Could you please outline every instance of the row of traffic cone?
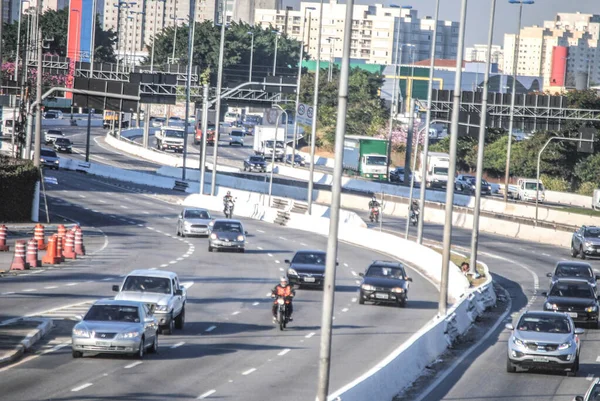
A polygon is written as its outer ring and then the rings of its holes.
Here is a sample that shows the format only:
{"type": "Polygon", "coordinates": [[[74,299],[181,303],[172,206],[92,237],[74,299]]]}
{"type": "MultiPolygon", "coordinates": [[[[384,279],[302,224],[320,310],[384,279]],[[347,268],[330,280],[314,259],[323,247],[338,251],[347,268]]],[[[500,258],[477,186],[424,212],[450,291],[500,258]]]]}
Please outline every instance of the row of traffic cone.
{"type": "MultiPolygon", "coordinates": [[[[51,236],[46,244],[45,239],[44,226],[38,223],[34,230],[34,237],[28,241],[20,240],[15,242],[15,252],[13,261],[10,270],[23,270],[31,268],[39,267],[43,264],[58,264],[63,262],[67,259],[76,259],[76,257],[85,255],[85,248],[83,242],[83,234],[81,228],[76,224],[71,230],[67,230],[63,224],[58,226],[58,233],[51,236]],[[41,261],[38,258],[38,250],[46,250],[46,254],[41,261]]],[[[2,225],[0,228],[0,252],[4,249],[8,250],[8,246],[6,246],[6,226],[2,225]]]]}

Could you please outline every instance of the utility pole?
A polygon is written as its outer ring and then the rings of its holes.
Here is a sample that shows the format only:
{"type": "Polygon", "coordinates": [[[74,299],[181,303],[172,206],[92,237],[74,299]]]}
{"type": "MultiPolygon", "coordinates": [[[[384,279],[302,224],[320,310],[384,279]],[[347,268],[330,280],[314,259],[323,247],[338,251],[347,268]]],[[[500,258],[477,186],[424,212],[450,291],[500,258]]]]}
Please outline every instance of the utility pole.
{"type": "Polygon", "coordinates": [[[471,273],[476,272],[477,255],[478,251],[479,223],[480,214],[481,194],[482,179],[483,173],[483,163],[486,129],[488,91],[491,61],[492,46],[495,18],[496,0],[491,0],[491,5],[487,52],[486,69],[484,77],[482,99],[477,155],[475,201],[473,211],[473,223],[471,243],[470,270],[471,273]]]}
{"type": "Polygon", "coordinates": [[[201,145],[200,170],[200,185],[199,192],[202,196],[204,193],[205,176],[206,164],[206,150],[207,142],[208,118],[208,111],[209,107],[208,103],[209,89],[208,83],[205,83],[203,90],[203,96],[202,119],[202,132],[201,145]]]}
{"type": "Polygon", "coordinates": [[[412,96],[409,105],[409,125],[407,130],[406,147],[405,158],[404,181],[405,183],[409,183],[411,171],[410,163],[410,159],[412,151],[412,143],[414,130],[412,125],[414,124],[414,102],[412,102],[412,96]]]}
{"type": "Polygon", "coordinates": [[[453,182],[456,170],[456,160],[461,94],[462,72],[467,6],[467,0],[462,0],[461,7],[461,13],[459,29],[458,49],[455,78],[455,84],[453,94],[453,107],[452,112],[449,155],[448,182],[446,191],[445,210],[445,223],[443,231],[443,245],[441,275],[440,290],[440,295],[438,312],[439,316],[445,316],[447,311],[448,291],[448,284],[452,227],[452,223],[454,192],[454,185],[450,185],[453,182]]]}
{"type": "Polygon", "coordinates": [[[394,71],[393,86],[392,90],[390,108],[390,116],[388,136],[387,160],[386,177],[389,178],[391,162],[392,137],[394,120],[395,114],[397,113],[396,109],[397,103],[396,96],[398,84],[397,77],[398,79],[399,50],[400,36],[401,32],[400,28],[401,22],[401,15],[398,22],[398,27],[395,48],[396,56],[395,54],[394,71]]]}
{"type": "MultiPolygon", "coordinates": [[[[188,43],[188,60],[186,86],[185,124],[184,127],[184,142],[182,170],[182,180],[185,181],[186,177],[186,167],[187,145],[188,139],[189,117],[189,112],[191,96],[191,81],[193,57],[194,37],[194,30],[193,28],[189,30],[188,43]]],[[[195,17],[194,19],[196,0],[190,0],[189,25],[191,27],[195,26],[195,17]]]]}
{"type": "MultiPolygon", "coordinates": [[[[34,149],[34,166],[40,167],[41,139],[42,109],[42,78],[43,62],[42,58],[43,46],[43,40],[41,27],[39,25],[37,31],[38,32],[37,49],[37,73],[36,94],[37,110],[35,126],[34,149]]],[[[30,158],[28,154],[26,158],[30,158]]]]}

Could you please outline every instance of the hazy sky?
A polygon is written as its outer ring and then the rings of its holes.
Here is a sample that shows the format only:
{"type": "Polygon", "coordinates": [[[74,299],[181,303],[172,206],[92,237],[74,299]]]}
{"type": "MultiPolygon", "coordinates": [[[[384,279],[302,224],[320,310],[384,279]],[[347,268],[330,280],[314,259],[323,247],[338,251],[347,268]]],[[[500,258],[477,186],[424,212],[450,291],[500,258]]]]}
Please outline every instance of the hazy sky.
{"type": "MultiPolygon", "coordinates": [[[[544,20],[553,20],[557,12],[575,12],[600,14],[600,0],[536,0],[535,5],[523,5],[523,25],[542,25],[544,20]]],[[[487,38],[491,0],[469,0],[467,12],[466,42],[467,46],[477,43],[486,44],[487,38]]],[[[502,46],[504,34],[517,32],[518,5],[509,4],[508,0],[497,0],[494,43],[502,46]]],[[[435,0],[401,0],[395,1],[355,0],[355,4],[412,5],[418,12],[420,18],[428,15],[434,16],[435,0]]],[[[440,0],[440,19],[459,21],[461,0],[440,0]]],[[[283,0],[283,4],[299,9],[300,0],[283,0]]],[[[339,0],[340,3],[345,3],[345,0],[339,0]]],[[[328,3],[331,0],[323,0],[328,3]]]]}

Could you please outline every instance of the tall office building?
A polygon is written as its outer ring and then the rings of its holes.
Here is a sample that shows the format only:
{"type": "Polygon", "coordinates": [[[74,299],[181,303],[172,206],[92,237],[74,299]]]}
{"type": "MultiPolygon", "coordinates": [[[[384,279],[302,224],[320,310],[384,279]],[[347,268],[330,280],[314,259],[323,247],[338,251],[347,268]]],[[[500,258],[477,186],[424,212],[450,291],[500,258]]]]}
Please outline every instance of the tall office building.
{"type": "MultiPolygon", "coordinates": [[[[429,58],[432,38],[432,33],[435,21],[431,17],[419,18],[416,9],[386,7],[380,4],[374,5],[355,5],[352,29],[351,56],[354,62],[360,62],[376,64],[393,64],[396,58],[396,42],[400,43],[401,63],[408,63],[429,58]]],[[[340,59],[342,55],[342,42],[344,30],[344,19],[347,4],[334,0],[324,3],[321,48],[317,50],[317,37],[320,24],[319,15],[320,3],[308,2],[301,2],[300,10],[271,8],[255,10],[255,23],[266,27],[270,26],[296,39],[301,39],[304,15],[307,19],[303,38],[309,55],[314,59],[320,51],[322,60],[340,59]],[[316,8],[312,11],[306,8],[316,8]]],[[[439,21],[435,57],[449,59],[457,57],[458,23],[450,21],[439,21]]]]}
{"type": "MultiPolygon", "coordinates": [[[[588,81],[592,84],[600,84],[600,15],[573,13],[558,13],[553,21],[545,21],[543,26],[522,27],[520,34],[519,51],[517,62],[517,73],[521,75],[544,76],[544,87],[549,88],[572,87],[576,86],[580,89],[586,86],[588,81]]],[[[516,39],[516,34],[505,34],[504,41],[504,73],[513,74],[513,68],[516,39]]]]}

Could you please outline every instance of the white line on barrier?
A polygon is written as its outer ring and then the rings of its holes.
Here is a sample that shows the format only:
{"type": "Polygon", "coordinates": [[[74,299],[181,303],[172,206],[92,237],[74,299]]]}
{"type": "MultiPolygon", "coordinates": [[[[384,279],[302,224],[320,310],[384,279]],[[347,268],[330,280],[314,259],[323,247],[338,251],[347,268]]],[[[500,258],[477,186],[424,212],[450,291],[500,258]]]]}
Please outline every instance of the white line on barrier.
{"type": "Polygon", "coordinates": [[[214,389],[212,389],[202,394],[197,398],[199,399],[204,399],[217,392],[216,391],[215,389],[214,389]]]}

